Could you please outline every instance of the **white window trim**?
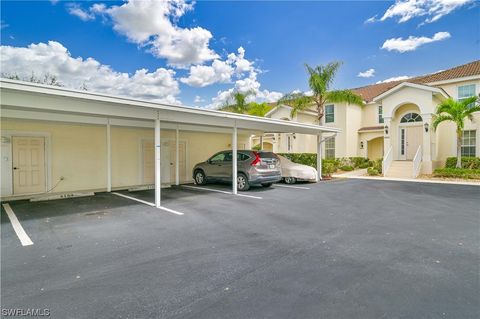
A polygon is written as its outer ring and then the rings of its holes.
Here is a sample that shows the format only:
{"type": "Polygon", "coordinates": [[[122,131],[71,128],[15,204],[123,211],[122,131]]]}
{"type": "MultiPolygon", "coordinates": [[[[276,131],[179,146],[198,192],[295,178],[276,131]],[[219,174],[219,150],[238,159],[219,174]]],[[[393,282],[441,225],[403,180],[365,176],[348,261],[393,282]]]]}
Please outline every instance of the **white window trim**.
{"type": "Polygon", "coordinates": [[[329,137],[325,142],[324,153],[324,157],[327,158],[327,150],[333,150],[334,153],[333,158],[334,160],[336,157],[336,136],[331,136],[333,137],[329,137]],[[334,147],[332,148],[327,147],[327,142],[330,142],[332,139],[334,142],[334,147]]]}
{"type": "Polygon", "coordinates": [[[326,104],[324,108],[324,123],[327,124],[336,124],[337,120],[337,108],[335,104],[326,104]],[[330,122],[328,122],[326,121],[327,111],[326,113],[327,106],[333,106],[333,113],[334,121],[330,122]]]}
{"type": "Polygon", "coordinates": [[[457,101],[460,101],[470,97],[478,95],[477,94],[477,87],[476,83],[470,83],[472,84],[468,84],[458,85],[457,88],[457,101]],[[470,96],[466,97],[462,97],[462,98],[459,97],[459,93],[460,87],[471,86],[473,85],[474,87],[474,94],[470,96]]]}
{"type": "Polygon", "coordinates": [[[383,116],[383,105],[377,105],[377,120],[378,124],[385,124],[385,118],[383,116]],[[380,108],[382,108],[382,112],[381,117],[382,115],[383,122],[380,122],[380,108]]]}
{"type": "MultiPolygon", "coordinates": [[[[461,153],[463,153],[463,147],[473,147],[475,148],[474,157],[477,157],[477,149],[478,151],[477,145],[478,133],[476,129],[464,129],[462,133],[462,140],[461,149],[461,153]],[[466,130],[467,131],[474,131],[475,143],[471,144],[464,145],[463,142],[464,138],[463,136],[466,130]]],[[[463,154],[462,156],[464,156],[463,154]]]]}

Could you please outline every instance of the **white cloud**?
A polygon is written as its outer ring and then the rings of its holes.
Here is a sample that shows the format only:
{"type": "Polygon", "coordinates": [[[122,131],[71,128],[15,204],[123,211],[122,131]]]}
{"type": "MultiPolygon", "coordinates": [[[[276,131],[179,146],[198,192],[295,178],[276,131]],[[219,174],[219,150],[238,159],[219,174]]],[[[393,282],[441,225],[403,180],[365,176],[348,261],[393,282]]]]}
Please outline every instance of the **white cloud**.
{"type": "Polygon", "coordinates": [[[198,87],[204,87],[216,83],[227,83],[231,81],[231,77],[234,71],[233,67],[229,63],[222,61],[218,60],[214,60],[211,66],[199,65],[190,67],[190,73],[188,77],[184,77],[180,79],[180,81],[191,86],[198,87]]]}
{"type": "Polygon", "coordinates": [[[257,73],[253,69],[247,78],[237,80],[234,87],[227,90],[222,91],[218,91],[216,96],[212,99],[212,103],[207,106],[209,108],[217,108],[225,104],[230,99],[233,92],[236,91],[246,94],[249,94],[246,101],[250,102],[254,101],[259,102],[275,102],[279,100],[283,95],[283,94],[279,92],[266,90],[267,89],[262,90],[260,89],[261,85],[257,79],[257,73]]]}
{"type": "Polygon", "coordinates": [[[376,16],[370,18],[365,22],[384,21],[392,18],[397,18],[399,23],[404,23],[416,17],[425,17],[424,23],[430,23],[438,20],[444,16],[465,5],[474,2],[474,0],[397,0],[394,4],[389,7],[380,19],[376,19],[376,16]]]}
{"type": "Polygon", "coordinates": [[[369,19],[365,20],[365,23],[372,23],[378,21],[376,20],[377,16],[377,15],[370,17],[369,19]]]}
{"type": "Polygon", "coordinates": [[[211,32],[201,27],[181,28],[175,22],[193,7],[193,3],[189,3],[185,0],[156,1],[152,0],[130,0],[120,6],[102,7],[92,7],[92,11],[110,17],[113,23],[113,28],[119,33],[124,35],[131,41],[147,48],[154,56],[166,59],[168,64],[179,68],[185,68],[193,64],[201,64],[207,61],[217,59],[218,55],[209,47],[209,43],[212,38],[211,32]]]}
{"type": "Polygon", "coordinates": [[[376,82],[376,84],[389,82],[405,80],[411,78],[408,76],[398,76],[394,77],[388,78],[387,79],[380,81],[376,82]]]}
{"type": "Polygon", "coordinates": [[[254,63],[245,58],[245,49],[241,47],[237,49],[238,54],[232,53],[228,54],[227,59],[223,61],[216,59],[210,66],[204,65],[191,66],[190,69],[189,76],[179,79],[184,83],[196,87],[204,87],[216,83],[229,83],[234,74],[240,81],[240,86],[249,85],[242,82],[248,82],[248,79],[240,79],[247,73],[249,77],[254,72],[259,71],[254,69],[254,63]]]}
{"type": "Polygon", "coordinates": [[[67,10],[69,14],[76,16],[82,20],[83,21],[87,21],[95,19],[95,14],[87,10],[82,9],[77,3],[70,3],[66,5],[67,10]]]}
{"type": "Polygon", "coordinates": [[[375,76],[375,69],[371,68],[363,72],[359,72],[357,76],[359,77],[366,78],[370,78],[375,76]]]}
{"type": "Polygon", "coordinates": [[[40,77],[46,74],[55,75],[64,86],[72,88],[79,88],[85,86],[90,91],[133,97],[168,103],[179,103],[176,97],[180,92],[178,83],[175,78],[175,71],[159,68],[151,73],[145,69],[140,69],[131,74],[118,72],[92,58],[72,57],[69,51],[60,42],[50,41],[46,43],[32,44],[26,47],[1,46],[0,65],[3,73],[16,74],[22,77],[28,77],[33,73],[40,77]]]}
{"type": "Polygon", "coordinates": [[[205,101],[201,96],[197,95],[196,95],[194,99],[194,103],[197,104],[205,102],[205,101]]]}
{"type": "Polygon", "coordinates": [[[245,72],[249,72],[253,71],[253,62],[249,61],[250,60],[245,59],[245,50],[243,47],[239,47],[237,51],[239,53],[236,55],[232,53],[228,55],[228,60],[235,64],[236,68],[235,70],[237,74],[244,74],[245,72]]]}
{"type": "Polygon", "coordinates": [[[423,36],[421,37],[410,36],[406,39],[400,38],[395,38],[387,39],[384,43],[381,48],[390,51],[397,51],[401,53],[415,50],[422,45],[434,42],[439,41],[445,40],[451,37],[450,32],[438,32],[431,38],[423,36]]]}

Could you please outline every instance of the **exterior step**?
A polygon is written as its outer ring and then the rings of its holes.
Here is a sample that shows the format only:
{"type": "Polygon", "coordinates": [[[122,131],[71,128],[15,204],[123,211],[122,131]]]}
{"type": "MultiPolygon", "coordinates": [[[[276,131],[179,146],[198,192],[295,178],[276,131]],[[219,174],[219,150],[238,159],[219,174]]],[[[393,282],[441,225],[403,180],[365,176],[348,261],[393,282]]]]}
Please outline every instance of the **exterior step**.
{"type": "Polygon", "coordinates": [[[390,167],[387,171],[387,173],[384,177],[406,178],[412,178],[413,170],[413,162],[411,161],[392,161],[390,167]]]}

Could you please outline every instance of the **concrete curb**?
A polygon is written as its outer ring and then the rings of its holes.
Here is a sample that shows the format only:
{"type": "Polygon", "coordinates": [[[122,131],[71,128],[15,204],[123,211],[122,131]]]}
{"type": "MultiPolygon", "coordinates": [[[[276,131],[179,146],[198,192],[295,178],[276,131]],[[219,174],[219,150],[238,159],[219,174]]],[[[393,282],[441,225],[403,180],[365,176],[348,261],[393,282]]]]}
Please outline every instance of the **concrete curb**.
{"type": "Polygon", "coordinates": [[[353,176],[337,175],[335,174],[331,176],[335,178],[350,179],[364,179],[368,180],[387,181],[399,181],[404,182],[427,183],[440,184],[461,185],[476,186],[480,186],[480,182],[468,182],[446,181],[429,180],[423,179],[414,179],[392,178],[379,177],[361,176],[353,176]]]}

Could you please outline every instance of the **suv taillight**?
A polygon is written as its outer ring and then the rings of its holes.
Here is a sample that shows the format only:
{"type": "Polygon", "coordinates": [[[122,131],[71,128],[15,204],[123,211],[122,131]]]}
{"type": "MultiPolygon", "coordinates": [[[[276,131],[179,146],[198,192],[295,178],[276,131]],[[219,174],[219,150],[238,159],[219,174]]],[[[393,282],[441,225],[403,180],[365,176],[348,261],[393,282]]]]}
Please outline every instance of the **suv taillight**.
{"type": "Polygon", "coordinates": [[[259,165],[261,160],[260,157],[257,152],[253,152],[253,153],[255,157],[256,158],[252,161],[251,166],[254,166],[259,165]]]}

